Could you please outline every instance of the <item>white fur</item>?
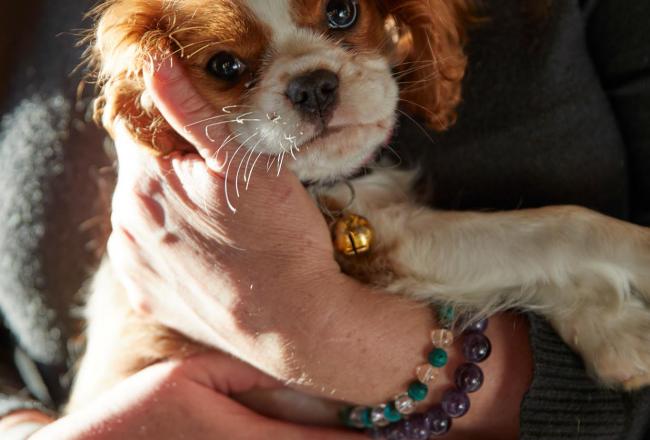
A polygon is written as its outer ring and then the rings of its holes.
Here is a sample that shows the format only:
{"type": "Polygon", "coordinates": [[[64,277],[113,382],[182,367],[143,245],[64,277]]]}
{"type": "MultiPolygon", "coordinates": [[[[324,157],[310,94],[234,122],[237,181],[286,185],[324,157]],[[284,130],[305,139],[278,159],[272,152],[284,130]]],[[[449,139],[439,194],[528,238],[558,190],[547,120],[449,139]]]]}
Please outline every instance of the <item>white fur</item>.
{"type": "Polygon", "coordinates": [[[274,41],[280,38],[287,34],[290,34],[296,31],[297,27],[291,18],[290,7],[290,0],[245,0],[244,2],[254,14],[256,18],[271,29],[274,41]]]}

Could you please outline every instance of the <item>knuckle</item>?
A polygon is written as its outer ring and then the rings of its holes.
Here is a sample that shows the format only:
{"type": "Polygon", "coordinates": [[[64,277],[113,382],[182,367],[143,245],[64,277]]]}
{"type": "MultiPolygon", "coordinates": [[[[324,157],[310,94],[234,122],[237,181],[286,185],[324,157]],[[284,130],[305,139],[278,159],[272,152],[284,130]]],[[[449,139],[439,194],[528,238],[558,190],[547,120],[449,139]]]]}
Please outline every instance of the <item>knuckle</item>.
{"type": "Polygon", "coordinates": [[[162,228],[165,226],[165,222],[166,216],[165,209],[159,201],[148,195],[139,193],[135,195],[138,200],[138,214],[142,216],[143,220],[147,221],[152,226],[162,228]]]}

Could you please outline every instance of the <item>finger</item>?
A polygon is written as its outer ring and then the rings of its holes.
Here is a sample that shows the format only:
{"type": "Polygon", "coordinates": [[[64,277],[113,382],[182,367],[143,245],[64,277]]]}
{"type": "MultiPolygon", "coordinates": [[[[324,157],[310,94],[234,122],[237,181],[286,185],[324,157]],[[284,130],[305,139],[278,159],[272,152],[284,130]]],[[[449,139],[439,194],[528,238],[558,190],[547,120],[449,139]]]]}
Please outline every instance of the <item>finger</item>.
{"type": "Polygon", "coordinates": [[[223,418],[215,421],[223,431],[228,433],[228,438],[232,440],[267,439],[298,440],[363,440],[369,438],[354,431],[332,428],[319,428],[265,417],[243,406],[239,403],[220,394],[214,394],[215,407],[219,407],[219,415],[223,418]]]}
{"type": "Polygon", "coordinates": [[[142,171],[151,168],[155,170],[157,162],[156,158],[149,152],[139,144],[136,141],[122,122],[118,122],[115,127],[114,132],[114,144],[117,156],[119,167],[119,178],[123,180],[129,178],[138,176],[142,171]]]}
{"type": "Polygon", "coordinates": [[[142,315],[150,315],[152,311],[149,295],[141,288],[142,283],[135,282],[134,273],[130,273],[133,268],[137,268],[139,277],[143,278],[143,271],[150,275],[154,271],[144,259],[140,258],[135,240],[126,230],[120,228],[113,230],[107,244],[107,253],[110,257],[112,262],[111,266],[117,279],[127,292],[127,296],[132,309],[142,315]]]}
{"type": "Polygon", "coordinates": [[[251,366],[224,353],[212,352],[197,356],[181,361],[180,371],[183,376],[218,393],[213,397],[219,397],[221,407],[220,414],[229,414],[227,422],[232,425],[233,438],[240,438],[235,434],[241,431],[242,426],[248,426],[246,438],[281,438],[285,440],[358,440],[366,438],[353,432],[336,429],[308,427],[271,419],[259,415],[245,408],[240,404],[232,400],[224,400],[223,397],[235,394],[239,394],[256,389],[270,389],[282,387],[280,383],[251,366]]]}
{"type": "Polygon", "coordinates": [[[345,430],[321,428],[311,428],[277,421],[273,421],[268,428],[262,428],[260,432],[266,435],[259,438],[281,438],[285,440],[366,440],[369,438],[360,434],[345,430]]]}
{"type": "Polygon", "coordinates": [[[171,159],[171,171],[168,175],[169,181],[168,185],[188,206],[192,206],[194,212],[202,212],[210,216],[224,213],[229,200],[227,184],[221,176],[214,173],[203,159],[197,155],[187,155],[171,159]]]}
{"type": "Polygon", "coordinates": [[[225,158],[225,155],[216,155],[217,151],[229,134],[227,124],[214,124],[210,122],[219,120],[219,116],[224,114],[214,109],[195,89],[181,64],[172,56],[163,61],[145,74],[145,82],[153,100],[159,110],[170,125],[196,148],[199,153],[210,165],[214,170],[222,170],[224,163],[218,161],[225,158]]]}
{"type": "Polygon", "coordinates": [[[117,185],[112,202],[111,224],[113,228],[127,228],[131,234],[138,236],[141,241],[149,243],[153,241],[162,240],[167,232],[167,218],[166,207],[169,203],[162,197],[163,191],[161,184],[156,178],[140,178],[135,184],[127,184],[123,181],[117,185]]]}
{"type": "Polygon", "coordinates": [[[194,381],[213,390],[226,395],[237,394],[256,389],[269,389],[282,387],[281,383],[248,364],[227,354],[216,352],[211,352],[183,360],[179,367],[182,373],[194,381]]]}

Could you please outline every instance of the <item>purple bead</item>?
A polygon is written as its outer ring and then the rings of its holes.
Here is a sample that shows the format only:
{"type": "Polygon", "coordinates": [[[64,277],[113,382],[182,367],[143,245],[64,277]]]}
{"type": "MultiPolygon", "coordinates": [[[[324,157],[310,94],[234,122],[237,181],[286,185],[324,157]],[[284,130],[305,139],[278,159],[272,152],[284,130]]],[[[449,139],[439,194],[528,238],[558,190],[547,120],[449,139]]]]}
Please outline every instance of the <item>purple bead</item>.
{"type": "Polygon", "coordinates": [[[404,421],[404,432],[406,436],[409,440],[428,440],[430,436],[429,421],[425,415],[421,414],[416,414],[408,419],[404,421]]]}
{"type": "Polygon", "coordinates": [[[445,392],[441,403],[441,407],[447,415],[453,418],[458,418],[464,416],[469,411],[470,405],[470,400],[466,393],[453,389],[445,392]]]}
{"type": "Polygon", "coordinates": [[[377,431],[380,439],[389,440],[409,440],[404,431],[403,421],[401,421],[388,426],[377,431]]]}
{"type": "Polygon", "coordinates": [[[485,332],[488,326],[488,319],[481,319],[483,320],[476,321],[467,326],[465,330],[466,333],[472,332],[476,332],[481,333],[485,332]]]}
{"type": "Polygon", "coordinates": [[[475,363],[479,363],[488,358],[491,353],[491,345],[489,339],[482,333],[473,332],[465,335],[463,343],[463,352],[467,361],[475,363]]]}
{"type": "Polygon", "coordinates": [[[438,405],[429,410],[426,414],[429,424],[430,435],[435,437],[436,436],[442,436],[446,434],[450,431],[452,424],[452,420],[445,412],[442,407],[438,405]]]}
{"type": "Polygon", "coordinates": [[[457,368],[455,375],[455,383],[458,389],[466,393],[472,393],[478,391],[481,387],[484,381],[484,376],[480,367],[475,364],[470,363],[466,363],[457,368]]]}

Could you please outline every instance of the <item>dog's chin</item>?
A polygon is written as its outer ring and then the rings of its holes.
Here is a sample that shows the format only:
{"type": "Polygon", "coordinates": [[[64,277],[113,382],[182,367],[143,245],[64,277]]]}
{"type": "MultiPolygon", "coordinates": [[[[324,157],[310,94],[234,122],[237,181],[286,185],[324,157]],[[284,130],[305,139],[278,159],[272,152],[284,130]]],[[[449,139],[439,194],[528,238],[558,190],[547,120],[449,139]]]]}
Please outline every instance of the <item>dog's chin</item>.
{"type": "Polygon", "coordinates": [[[290,168],[304,183],[331,183],[348,178],[356,174],[364,167],[372,163],[381,148],[389,142],[394,126],[394,119],[389,119],[370,124],[343,126],[329,128],[300,147],[300,151],[296,156],[296,160],[291,162],[290,168]]]}

